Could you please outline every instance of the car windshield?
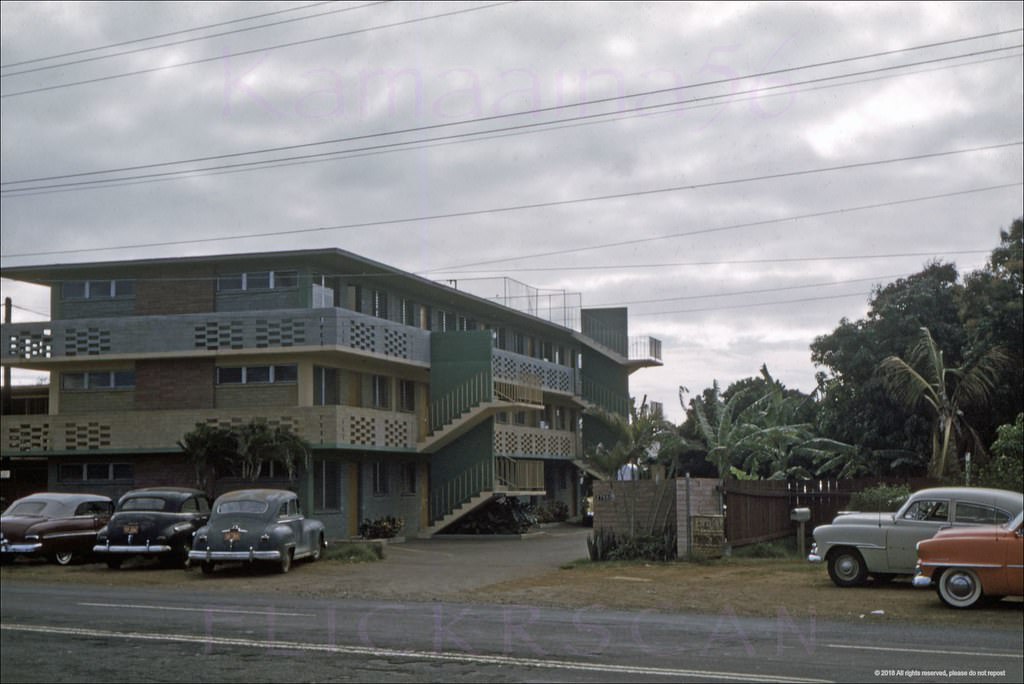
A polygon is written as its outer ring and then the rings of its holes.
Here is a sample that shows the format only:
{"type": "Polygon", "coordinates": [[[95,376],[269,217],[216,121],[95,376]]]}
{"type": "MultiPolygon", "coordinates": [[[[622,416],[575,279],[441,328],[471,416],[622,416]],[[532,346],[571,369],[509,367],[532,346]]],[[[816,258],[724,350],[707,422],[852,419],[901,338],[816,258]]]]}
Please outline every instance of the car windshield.
{"type": "Polygon", "coordinates": [[[268,505],[266,501],[248,500],[237,500],[218,503],[216,511],[219,514],[260,514],[265,513],[268,509],[268,505]]]}
{"type": "Polygon", "coordinates": [[[156,497],[134,497],[124,501],[121,505],[121,511],[153,511],[157,512],[166,510],[167,504],[166,500],[156,497]]]}
{"type": "Polygon", "coordinates": [[[1004,525],[1005,528],[1012,530],[1019,528],[1024,522],[1024,511],[1020,512],[1014,518],[1004,525]]]}

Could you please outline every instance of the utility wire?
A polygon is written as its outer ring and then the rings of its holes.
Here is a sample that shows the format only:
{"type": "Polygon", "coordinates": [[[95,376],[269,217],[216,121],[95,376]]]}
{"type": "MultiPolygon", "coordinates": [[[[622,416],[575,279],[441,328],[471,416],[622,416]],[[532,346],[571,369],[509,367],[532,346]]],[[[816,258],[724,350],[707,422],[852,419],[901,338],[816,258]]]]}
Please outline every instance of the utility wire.
{"type": "MultiPolygon", "coordinates": [[[[992,250],[944,250],[929,252],[910,252],[886,254],[813,256],[814,257],[787,257],[755,259],[717,260],[661,263],[625,264],[620,262],[612,264],[599,264],[587,266],[570,266],[505,268],[501,269],[500,273],[566,271],[603,271],[621,269],[642,269],[696,267],[727,265],[748,265],[786,263],[797,263],[826,261],[888,259],[929,257],[936,258],[940,256],[988,254],[992,250]]],[[[497,271],[464,271],[460,270],[440,271],[430,271],[436,278],[438,273],[457,275],[484,273],[497,273],[497,271]]],[[[459,280],[491,279],[494,277],[481,277],[479,278],[459,278],[459,280]]]]}
{"type": "Polygon", "coordinates": [[[866,297],[872,295],[870,291],[849,294],[782,300],[754,303],[730,305],[722,305],[704,308],[669,311],[638,313],[630,312],[630,316],[661,316],[690,313],[715,312],[723,310],[753,308],[811,302],[844,299],[855,297],[866,297]]]}
{"type": "Polygon", "coordinates": [[[536,133],[543,133],[634,118],[657,116],[673,112],[797,94],[942,70],[1021,57],[1021,52],[1012,55],[993,57],[958,64],[937,66],[899,74],[892,73],[854,80],[766,94],[761,89],[694,98],[682,104],[672,103],[645,106],[624,111],[572,117],[533,124],[403,142],[394,143],[250,163],[213,170],[194,169],[153,175],[158,177],[133,176],[84,182],[1,190],[0,195],[8,199],[81,190],[114,188],[177,180],[183,178],[193,178],[241,173],[272,168],[280,168],[395,153],[472,142],[477,142],[536,133]],[[753,93],[751,97],[736,97],[753,93]]]}
{"type": "Polygon", "coordinates": [[[1010,183],[932,195],[857,206],[752,222],[735,224],[686,232],[656,236],[546,252],[463,264],[441,269],[432,269],[427,273],[450,273],[457,269],[515,261],[589,251],[692,236],[773,224],[796,220],[800,220],[893,206],[990,191],[1013,187],[1024,186],[1024,182],[1010,183]]]}
{"type": "Polygon", "coordinates": [[[255,19],[307,9],[331,3],[336,0],[323,1],[297,7],[249,16],[222,22],[211,24],[129,40],[111,44],[61,53],[15,62],[0,65],[0,69],[4,69],[66,57],[123,46],[135,43],[178,35],[238,23],[255,19]]]}
{"type": "MultiPolygon", "coordinates": [[[[0,256],[10,258],[49,255],[53,255],[194,244],[252,238],[314,233],[355,228],[407,223],[484,214],[514,211],[542,206],[556,206],[605,199],[609,197],[591,198],[559,201],[535,205],[528,205],[398,219],[249,234],[243,235],[105,246],[99,247],[2,254],[0,256]]],[[[1024,181],[932,195],[791,216],[693,231],[556,251],[531,255],[526,255],[458,265],[441,269],[433,269],[426,272],[449,272],[455,269],[533,258],[602,249],[611,247],[747,228],[809,218],[813,218],[965,195],[1024,185],[1024,181]]],[[[627,193],[613,196],[617,198],[652,193],[651,192],[627,193]]]]}
{"type": "Polygon", "coordinates": [[[114,80],[127,77],[217,61],[234,57],[309,44],[321,41],[367,33],[379,30],[404,26],[431,20],[470,13],[505,5],[512,4],[513,0],[480,6],[455,10],[427,16],[312,38],[246,50],[219,56],[204,58],[144,69],[25,90],[0,95],[0,99],[15,97],[76,86],[114,80]]]}
{"type": "Polygon", "coordinates": [[[240,28],[212,34],[173,41],[150,46],[135,48],[118,52],[36,67],[0,75],[0,79],[108,59],[116,57],[169,47],[267,28],[360,9],[376,5],[384,4],[385,0],[360,5],[330,10],[300,17],[292,18],[255,26],[240,28]]]}
{"type": "MultiPolygon", "coordinates": [[[[1023,32],[1023,28],[994,34],[988,34],[852,57],[720,79],[673,87],[533,109],[449,122],[291,145],[271,147],[226,154],[204,156],[165,162],[160,162],[0,182],[0,185],[22,184],[86,176],[108,174],[225,159],[358,141],[386,136],[414,133],[503,119],[512,117],[537,114],[616,101],[662,94],[726,83],[770,76],[911,51],[1009,33],[1023,32]]],[[[924,65],[1018,48],[1022,45],[962,54],[866,71],[853,72],[843,75],[783,85],[774,88],[794,86],[924,65]]],[[[774,89],[767,87],[746,92],[756,92],[774,89]]],[[[681,103],[673,102],[656,106],[673,106],[681,103]]],[[[631,111],[640,111],[652,107],[640,107],[631,111]]]]}

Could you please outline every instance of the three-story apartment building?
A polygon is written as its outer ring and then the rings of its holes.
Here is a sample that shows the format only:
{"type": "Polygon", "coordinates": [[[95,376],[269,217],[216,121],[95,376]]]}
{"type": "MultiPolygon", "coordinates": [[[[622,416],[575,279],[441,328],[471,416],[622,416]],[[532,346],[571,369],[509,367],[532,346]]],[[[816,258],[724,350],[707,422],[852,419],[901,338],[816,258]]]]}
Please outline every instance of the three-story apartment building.
{"type": "Polygon", "coordinates": [[[629,374],[645,366],[660,365],[660,343],[652,338],[629,341],[625,309],[580,310],[577,330],[337,249],[4,268],[3,277],[51,288],[51,321],[3,324],[3,363],[11,367],[50,371],[47,413],[3,415],[0,456],[12,480],[45,462],[48,490],[118,494],[132,487],[194,483],[194,473],[177,443],[198,424],[230,427],[256,419],[291,428],[313,446],[311,465],[292,482],[282,473],[264,472],[263,483],[298,489],[307,511],[324,520],[332,537],[352,536],[361,520],[391,515],[406,519],[405,534],[436,533],[472,507],[500,495],[556,498],[578,511],[578,461],[586,444],[610,439],[585,409],[592,404],[620,414],[629,411],[629,374]]]}

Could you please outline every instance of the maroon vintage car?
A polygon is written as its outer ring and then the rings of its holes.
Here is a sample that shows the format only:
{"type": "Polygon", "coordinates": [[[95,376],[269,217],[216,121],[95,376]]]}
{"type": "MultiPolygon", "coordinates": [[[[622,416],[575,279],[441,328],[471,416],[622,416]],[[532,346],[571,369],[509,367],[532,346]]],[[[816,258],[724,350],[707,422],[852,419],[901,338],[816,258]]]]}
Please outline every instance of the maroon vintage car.
{"type": "Polygon", "coordinates": [[[0,516],[0,562],[9,563],[18,555],[44,557],[60,565],[67,565],[82,556],[91,555],[98,531],[111,517],[114,505],[111,499],[103,495],[56,493],[38,493],[14,501],[0,516]]]}

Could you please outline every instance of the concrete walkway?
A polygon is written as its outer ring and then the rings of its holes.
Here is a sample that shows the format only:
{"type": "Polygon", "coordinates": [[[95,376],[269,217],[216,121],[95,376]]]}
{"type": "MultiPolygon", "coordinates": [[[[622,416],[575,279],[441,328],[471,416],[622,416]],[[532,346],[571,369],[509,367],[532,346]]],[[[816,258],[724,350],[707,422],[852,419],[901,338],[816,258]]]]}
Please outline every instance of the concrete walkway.
{"type": "Polygon", "coordinates": [[[344,566],[345,583],[350,596],[427,600],[448,598],[457,593],[504,581],[533,576],[556,570],[566,563],[587,557],[586,539],[592,530],[579,526],[558,524],[546,526],[539,532],[520,538],[445,539],[443,535],[426,540],[417,539],[386,546],[384,561],[344,566]]]}

